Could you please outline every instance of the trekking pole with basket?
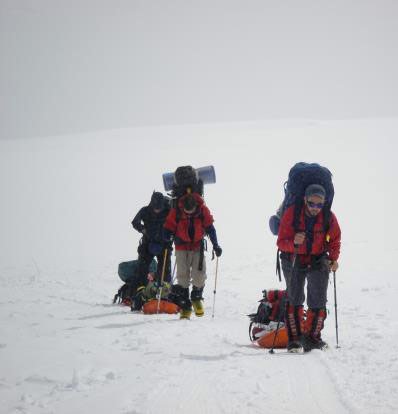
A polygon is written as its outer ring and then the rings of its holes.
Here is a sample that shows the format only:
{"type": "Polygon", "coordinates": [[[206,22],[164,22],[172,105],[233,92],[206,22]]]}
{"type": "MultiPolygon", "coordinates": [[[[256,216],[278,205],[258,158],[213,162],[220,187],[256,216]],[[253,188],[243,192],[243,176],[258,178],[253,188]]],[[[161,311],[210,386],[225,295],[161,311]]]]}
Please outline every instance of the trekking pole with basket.
{"type": "Polygon", "coordinates": [[[334,297],[335,315],[335,320],[336,338],[336,348],[339,348],[338,333],[338,326],[337,307],[337,301],[336,282],[336,273],[337,272],[333,271],[333,275],[334,291],[334,297]]]}
{"type": "Polygon", "coordinates": [[[171,281],[171,285],[173,285],[175,280],[176,263],[176,261],[175,259],[172,273],[171,281]]]}
{"type": "Polygon", "coordinates": [[[215,279],[215,283],[213,293],[213,305],[212,314],[212,318],[214,318],[215,312],[215,307],[216,291],[217,285],[218,269],[219,257],[217,257],[216,260],[216,266],[215,279]]]}
{"type": "Polygon", "coordinates": [[[271,349],[270,348],[269,353],[273,354],[274,352],[274,351],[276,340],[279,330],[281,322],[281,320],[279,319],[277,324],[277,328],[276,328],[271,349]]]}
{"type": "Polygon", "coordinates": [[[296,262],[298,253],[299,245],[295,243],[294,244],[294,253],[292,263],[292,267],[294,270],[296,262]]]}
{"type": "Polygon", "coordinates": [[[160,303],[162,295],[162,291],[163,285],[167,258],[168,250],[169,249],[165,248],[163,260],[163,264],[161,278],[160,285],[158,293],[157,312],[156,312],[158,315],[160,308],[160,303]]]}

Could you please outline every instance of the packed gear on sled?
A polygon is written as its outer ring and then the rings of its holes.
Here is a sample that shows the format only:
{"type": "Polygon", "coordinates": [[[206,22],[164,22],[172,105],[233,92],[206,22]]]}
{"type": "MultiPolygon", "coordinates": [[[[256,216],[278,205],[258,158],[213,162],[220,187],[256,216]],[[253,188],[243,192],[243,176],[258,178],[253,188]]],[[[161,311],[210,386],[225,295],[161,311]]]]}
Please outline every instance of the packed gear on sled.
{"type": "Polygon", "coordinates": [[[162,300],[161,299],[159,303],[157,299],[151,299],[143,305],[142,309],[144,314],[156,314],[160,313],[173,314],[177,314],[180,310],[178,306],[172,302],[168,300],[162,300]]]}
{"type": "Polygon", "coordinates": [[[286,328],[284,325],[284,321],[286,298],[286,290],[263,290],[263,297],[260,301],[256,313],[248,315],[250,319],[249,332],[250,340],[256,345],[263,348],[286,348],[287,344],[287,335],[286,328]]]}
{"type": "Polygon", "coordinates": [[[168,282],[164,282],[161,289],[159,285],[156,281],[151,281],[145,286],[140,287],[137,289],[137,293],[133,300],[131,307],[131,311],[143,311],[144,314],[165,313],[176,313],[179,311],[179,307],[169,299],[169,297],[171,290],[171,286],[168,282]]]}
{"type": "Polygon", "coordinates": [[[166,266],[165,260],[169,251],[165,248],[164,255],[164,261],[160,281],[153,282],[148,284],[145,289],[141,289],[141,291],[135,298],[131,308],[132,310],[139,310],[142,308],[144,313],[150,314],[155,313],[178,313],[178,307],[168,299],[171,290],[171,286],[168,282],[164,282],[164,278],[166,266]]]}
{"type": "Polygon", "coordinates": [[[305,312],[303,306],[293,306],[288,303],[286,290],[263,290],[263,297],[260,301],[256,313],[250,314],[249,336],[252,343],[259,347],[268,349],[281,348],[287,348],[288,351],[297,353],[306,352],[316,349],[323,349],[327,348],[327,344],[322,340],[320,335],[326,315],[326,309],[309,309],[305,312]]]}
{"type": "MultiPolygon", "coordinates": [[[[118,274],[120,278],[124,283],[115,295],[112,303],[121,303],[130,306],[135,295],[138,287],[141,286],[141,278],[139,272],[139,263],[137,259],[132,261],[123,262],[118,265],[118,274]]],[[[153,280],[155,276],[157,269],[157,263],[154,258],[149,265],[147,277],[147,281],[153,280]]]]}

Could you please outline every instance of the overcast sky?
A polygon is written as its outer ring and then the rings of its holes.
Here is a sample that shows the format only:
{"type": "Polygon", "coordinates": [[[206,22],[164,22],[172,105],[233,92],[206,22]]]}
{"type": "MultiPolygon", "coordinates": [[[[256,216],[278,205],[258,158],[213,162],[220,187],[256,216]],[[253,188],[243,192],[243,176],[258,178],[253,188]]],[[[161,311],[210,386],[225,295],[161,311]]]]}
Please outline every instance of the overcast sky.
{"type": "Polygon", "coordinates": [[[0,139],[51,135],[144,125],[220,122],[281,118],[342,119],[356,117],[398,116],[398,2],[393,0],[336,0],[332,1],[284,0],[108,0],[0,0],[0,139]]]}

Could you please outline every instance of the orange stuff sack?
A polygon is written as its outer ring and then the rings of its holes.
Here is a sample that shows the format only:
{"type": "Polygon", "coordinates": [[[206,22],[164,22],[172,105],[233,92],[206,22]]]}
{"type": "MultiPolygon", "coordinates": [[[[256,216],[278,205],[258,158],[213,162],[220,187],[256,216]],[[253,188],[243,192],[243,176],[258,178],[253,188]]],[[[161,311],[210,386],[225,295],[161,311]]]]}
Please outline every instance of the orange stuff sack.
{"type": "MultiPolygon", "coordinates": [[[[171,302],[164,300],[160,300],[159,311],[159,313],[174,314],[178,313],[179,311],[179,307],[175,304],[171,302]]],[[[143,305],[143,310],[144,314],[156,314],[158,309],[158,300],[154,299],[147,302],[143,305]]]]}
{"type": "MultiPolygon", "coordinates": [[[[275,330],[269,332],[262,336],[254,342],[257,346],[264,348],[272,348],[272,347],[274,340],[275,334],[275,330]]],[[[286,327],[281,327],[278,331],[278,333],[276,337],[275,342],[274,348],[286,348],[288,343],[288,336],[286,327]]]]}

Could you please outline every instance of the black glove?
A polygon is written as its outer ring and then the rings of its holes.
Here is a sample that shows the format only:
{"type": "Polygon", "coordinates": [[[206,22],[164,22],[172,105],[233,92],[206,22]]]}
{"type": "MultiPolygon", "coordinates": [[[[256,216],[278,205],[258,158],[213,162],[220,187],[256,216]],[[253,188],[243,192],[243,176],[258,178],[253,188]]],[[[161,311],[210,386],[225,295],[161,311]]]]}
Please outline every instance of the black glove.
{"type": "Polygon", "coordinates": [[[166,240],[168,241],[163,241],[163,246],[165,250],[166,248],[169,252],[173,250],[172,249],[173,241],[171,240],[166,240]]]}
{"type": "Polygon", "coordinates": [[[222,255],[222,249],[219,245],[215,245],[214,247],[213,245],[213,249],[214,251],[216,256],[219,257],[222,255]]]}

